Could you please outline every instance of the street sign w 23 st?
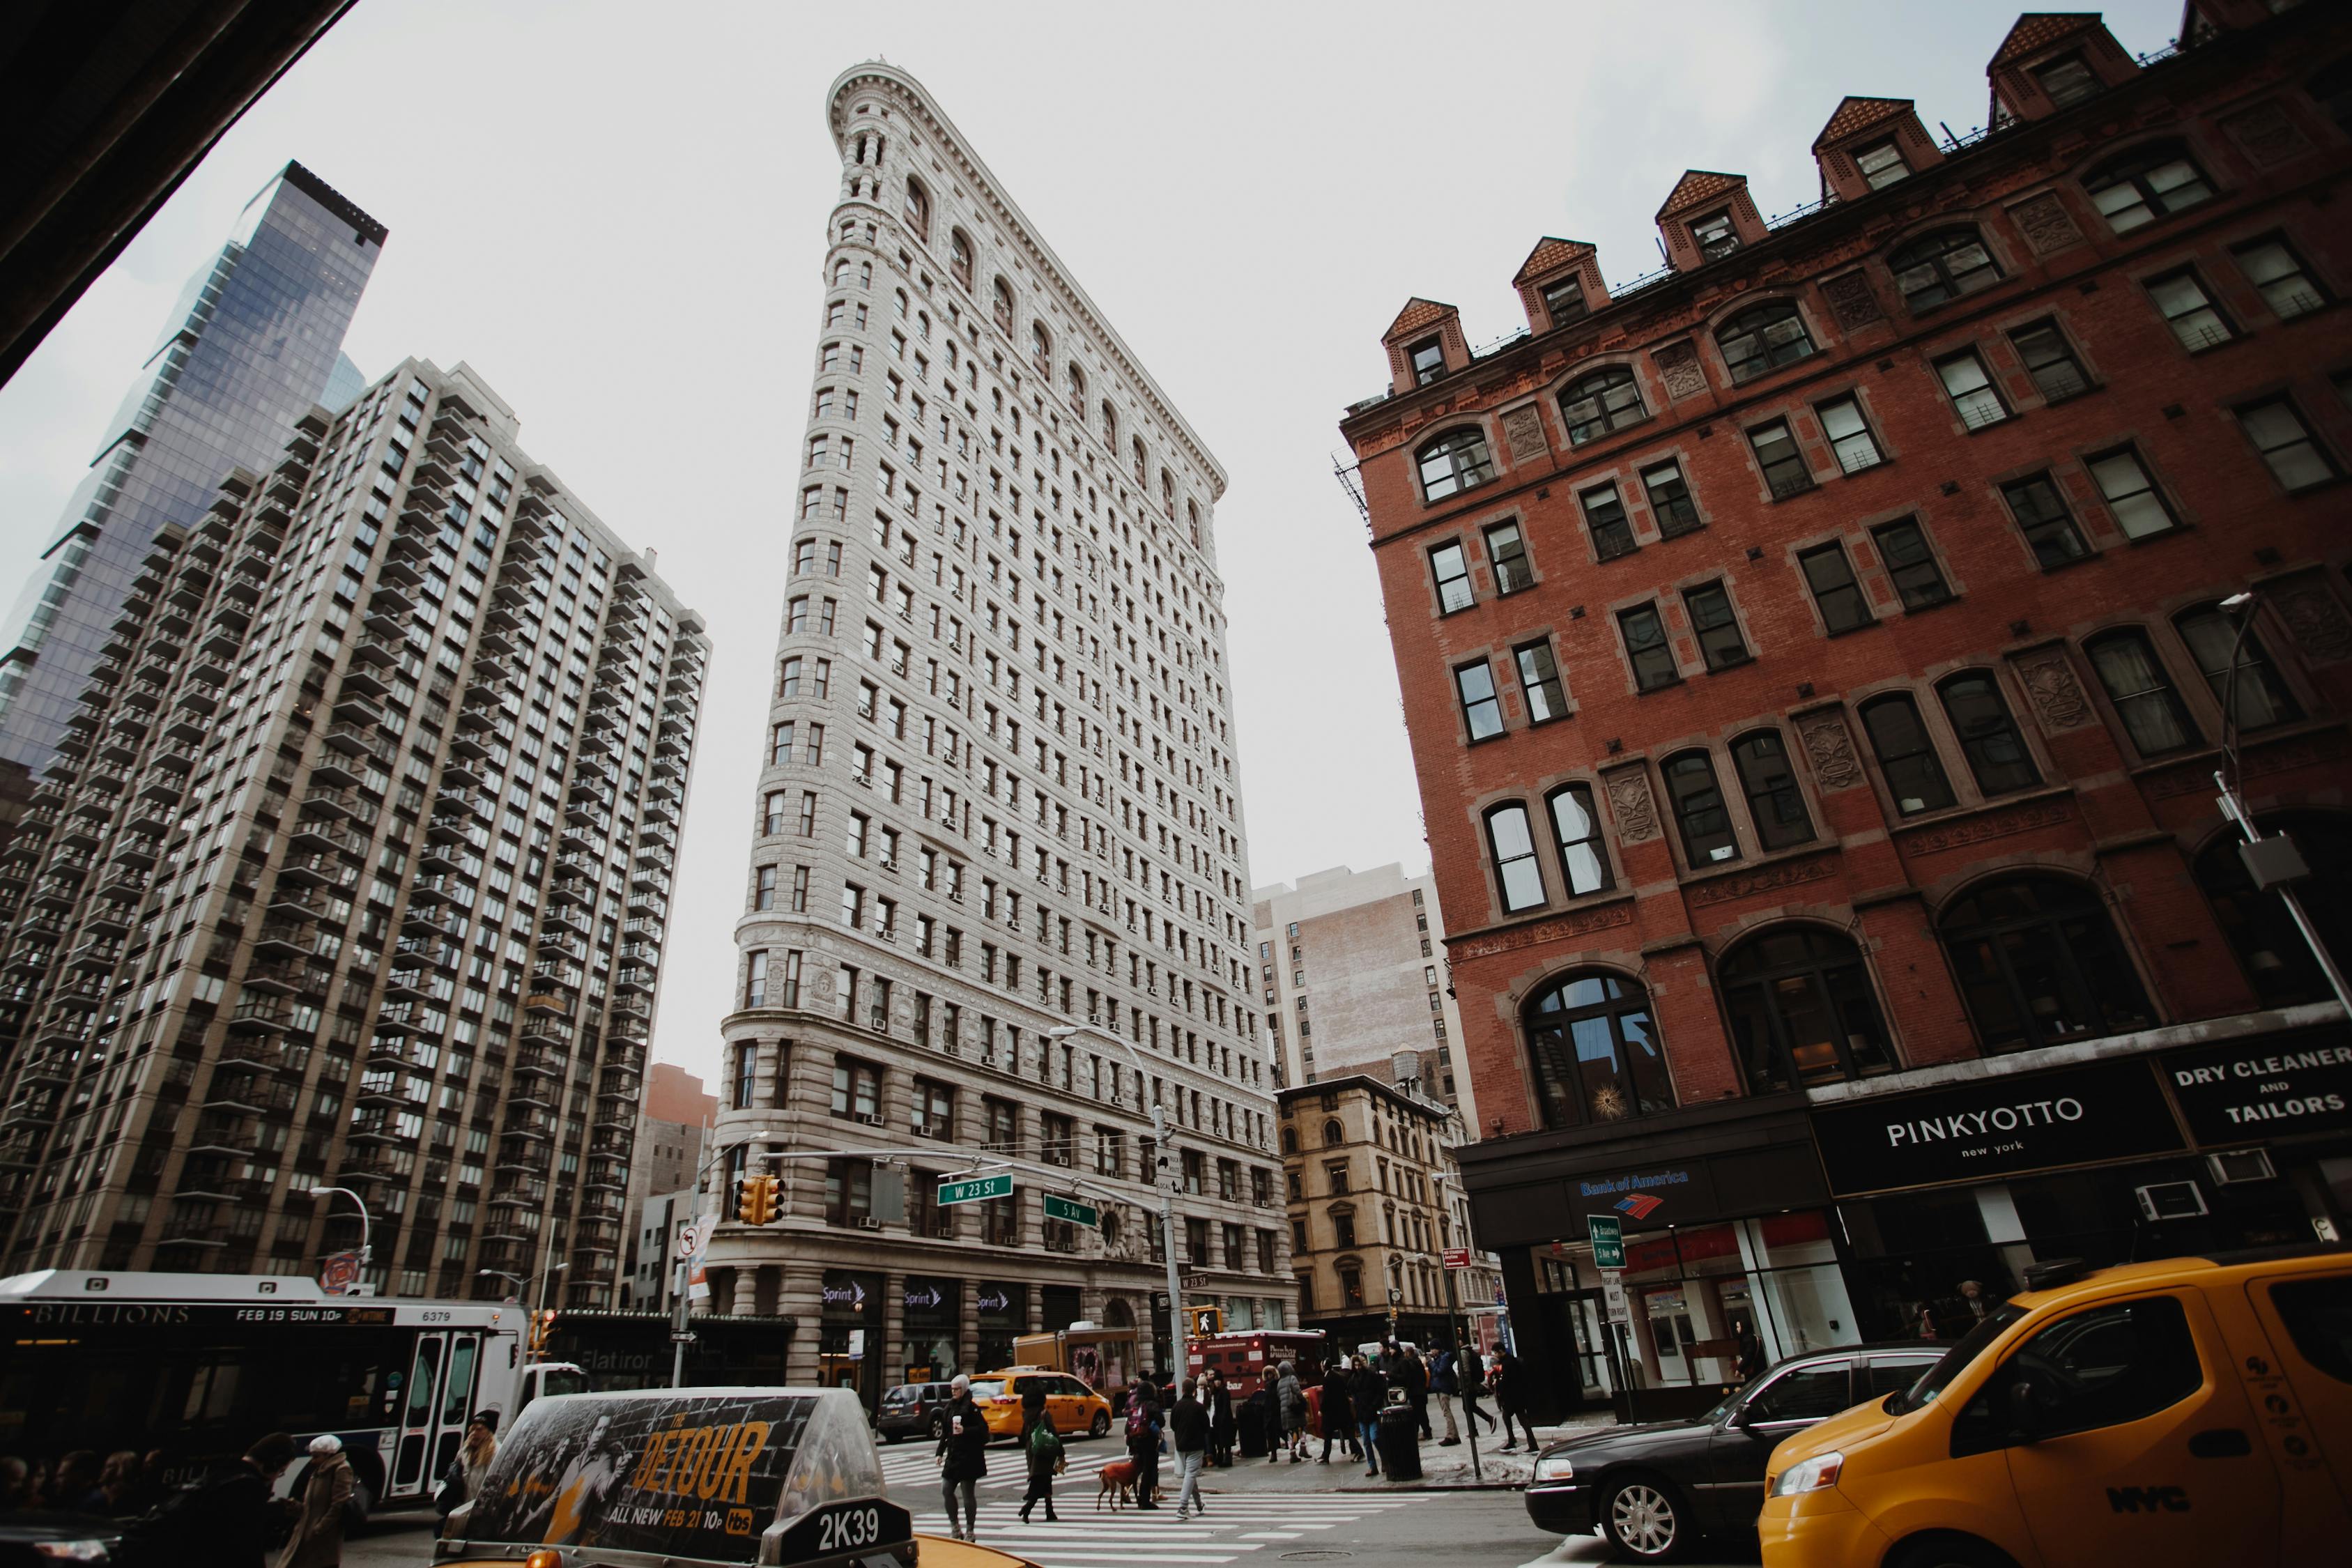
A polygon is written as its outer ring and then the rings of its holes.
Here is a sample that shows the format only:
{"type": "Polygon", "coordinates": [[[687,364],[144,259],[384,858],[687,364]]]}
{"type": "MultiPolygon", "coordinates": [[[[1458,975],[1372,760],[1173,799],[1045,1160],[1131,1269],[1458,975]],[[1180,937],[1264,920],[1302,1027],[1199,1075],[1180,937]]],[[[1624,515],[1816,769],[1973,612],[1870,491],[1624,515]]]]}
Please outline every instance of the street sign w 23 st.
{"type": "Polygon", "coordinates": [[[1008,1173],[956,1181],[941,1181],[937,1189],[937,1204],[942,1206],[1012,1196],[1014,1189],[1013,1175],[1008,1173]]]}

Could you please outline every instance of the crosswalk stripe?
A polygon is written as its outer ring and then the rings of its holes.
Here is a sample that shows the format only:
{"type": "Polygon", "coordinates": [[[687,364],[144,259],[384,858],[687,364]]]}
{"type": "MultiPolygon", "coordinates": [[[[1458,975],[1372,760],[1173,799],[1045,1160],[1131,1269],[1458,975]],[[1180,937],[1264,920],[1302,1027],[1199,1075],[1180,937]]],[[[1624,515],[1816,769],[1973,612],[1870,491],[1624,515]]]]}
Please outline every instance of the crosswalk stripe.
{"type": "MultiPolygon", "coordinates": [[[[1197,1519],[1179,1519],[1169,1503],[1157,1511],[1100,1510],[1071,1491],[1057,1497],[1062,1510],[1056,1521],[1021,1521],[1017,1502],[1011,1497],[984,1497],[977,1511],[976,1531],[981,1544],[1018,1552],[1046,1568],[1123,1568],[1165,1564],[1169,1568],[1251,1568],[1269,1543],[1293,1542],[1344,1524],[1362,1522],[1404,1506],[1403,1499],[1335,1497],[1326,1494],[1210,1494],[1210,1505],[1197,1519]]],[[[949,1514],[934,1504],[918,1513],[915,1528],[929,1534],[951,1534],[949,1514]]]]}

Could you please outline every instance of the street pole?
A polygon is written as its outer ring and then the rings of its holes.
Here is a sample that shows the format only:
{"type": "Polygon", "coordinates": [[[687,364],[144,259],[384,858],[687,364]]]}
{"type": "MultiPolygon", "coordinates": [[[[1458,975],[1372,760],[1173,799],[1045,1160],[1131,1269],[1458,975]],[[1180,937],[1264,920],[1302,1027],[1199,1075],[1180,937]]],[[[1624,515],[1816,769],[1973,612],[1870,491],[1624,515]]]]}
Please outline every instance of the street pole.
{"type": "Polygon", "coordinates": [[[316,1185],[309,1189],[312,1197],[321,1197],[338,1194],[350,1197],[358,1210],[362,1226],[362,1246],[360,1250],[362,1271],[361,1276],[362,1286],[365,1282],[365,1271],[372,1259],[370,1215],[365,1203],[354,1190],[339,1186],[316,1185]]]}
{"type": "MultiPolygon", "coordinates": [[[[1190,1366],[1185,1355],[1187,1338],[1182,1324],[1182,1295],[1177,1249],[1177,1230],[1173,1194],[1181,1178],[1181,1166],[1174,1163],[1164,1107],[1155,1101],[1149,1106],[1158,1157],[1171,1161],[1168,1182],[1160,1184],[1160,1209],[1172,1360],[1179,1363],[1171,1375],[1179,1382],[1190,1366]]],[[[1137,1100],[1143,1101],[1148,1076],[1141,1058],[1131,1043],[1116,1034],[1097,1030],[1125,1051],[1135,1070],[1137,1100]]],[[[1069,1026],[1044,1031],[1047,1038],[1066,1038],[1082,1033],[1076,1026],[1069,1026]]]]}
{"type": "MultiPolygon", "coordinates": [[[[1452,1357],[1458,1397],[1463,1380],[1462,1344],[1459,1330],[1459,1305],[1454,1269],[1447,1267],[1444,1271],[1445,1278],[1449,1352],[1452,1357]]],[[[1478,1448],[1475,1419],[1465,1405],[1464,1412],[1475,1481],[1484,1482],[1478,1448]]]]}

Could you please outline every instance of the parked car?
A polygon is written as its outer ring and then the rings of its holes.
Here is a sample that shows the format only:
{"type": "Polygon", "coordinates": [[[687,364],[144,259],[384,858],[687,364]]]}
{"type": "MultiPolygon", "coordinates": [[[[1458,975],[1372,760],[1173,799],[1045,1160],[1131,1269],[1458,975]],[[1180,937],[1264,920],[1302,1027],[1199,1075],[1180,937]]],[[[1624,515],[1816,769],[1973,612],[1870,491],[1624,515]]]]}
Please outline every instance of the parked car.
{"type": "Polygon", "coordinates": [[[123,1562],[123,1530],[121,1521],[70,1514],[37,1511],[0,1514],[0,1568],[47,1568],[63,1561],[100,1567],[123,1562]]]}
{"type": "Polygon", "coordinates": [[[1017,1437],[1022,1430],[1024,1390],[1042,1384],[1048,1415],[1057,1434],[1102,1437],[1112,1428],[1111,1402],[1072,1375],[1034,1367],[1013,1367],[973,1376],[971,1394],[982,1412],[992,1437],[1017,1437]]]}
{"type": "Polygon", "coordinates": [[[898,1384],[885,1393],[875,1421],[875,1429],[883,1441],[895,1443],[920,1434],[937,1440],[945,1435],[944,1411],[952,1397],[950,1385],[944,1381],[898,1384]]]}
{"type": "Polygon", "coordinates": [[[2055,1568],[2098,1563],[2141,1568],[2284,1568],[2345,1560],[2352,1490],[2352,1248],[2306,1246],[2179,1258],[2094,1270],[2059,1259],[2028,1267],[2025,1292],[1997,1308],[1914,1385],[1792,1436],[1774,1449],[1760,1533],[1765,1568],[1878,1568],[1883,1563],[2055,1568]]]}
{"type": "Polygon", "coordinates": [[[1811,1352],[1775,1363],[1703,1415],[1685,1420],[1601,1428],[1550,1445],[1538,1455],[1525,1498],[1531,1520],[1540,1529],[1574,1536],[1600,1528],[1620,1552],[1644,1562],[1671,1561],[1706,1533],[1751,1531],[1761,1510],[1768,1460],[1780,1441],[1855,1405],[1908,1386],[1936,1363],[1945,1348],[1933,1342],[1906,1341],[1811,1352]]]}

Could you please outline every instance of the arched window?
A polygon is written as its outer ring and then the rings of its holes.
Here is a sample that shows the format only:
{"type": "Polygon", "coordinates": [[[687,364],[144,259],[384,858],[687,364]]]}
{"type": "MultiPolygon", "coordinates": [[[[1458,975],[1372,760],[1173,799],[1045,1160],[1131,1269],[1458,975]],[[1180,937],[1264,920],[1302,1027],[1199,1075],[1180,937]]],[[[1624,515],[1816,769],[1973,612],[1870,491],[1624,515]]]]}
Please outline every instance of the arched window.
{"type": "Polygon", "coordinates": [[[1572,445],[1581,445],[1607,432],[1637,423],[1648,416],[1633,371],[1626,366],[1614,366],[1580,378],[1560,395],[1561,414],[1572,445]]]}
{"type": "Polygon", "coordinates": [[[1762,1093],[1890,1070],[1894,1065],[1886,1033],[1859,950],[1843,935],[1807,926],[1783,926],[1758,934],[1733,951],[1718,966],[1718,980],[1750,1092],[1762,1093]]]}
{"type": "Polygon", "coordinates": [[[1555,1128],[1620,1121],[1673,1109],[1674,1096],[1642,986],[1598,971],[1564,977],[1537,994],[1522,1016],[1546,1127],[1555,1128]]]}
{"type": "Polygon", "coordinates": [[[2085,189],[2116,234],[2124,234],[2205,202],[2214,195],[2209,181],[2182,142],[2167,142],[2133,149],[2110,161],[2085,179],[2085,189]]]}
{"type": "Polygon", "coordinates": [[[1072,409],[1083,419],[1085,412],[1084,403],[1087,393],[1087,379],[1081,367],[1075,361],[1066,367],[1066,382],[1067,394],[1072,409]]]}
{"type": "Polygon", "coordinates": [[[1796,302],[1788,299],[1761,303],[1733,317],[1718,331],[1717,337],[1732,381],[1741,383],[1811,355],[1815,350],[1796,302]]]}
{"type": "Polygon", "coordinates": [[[1416,463],[1426,500],[1433,502],[1491,480],[1495,476],[1493,460],[1483,431],[1475,426],[1464,426],[1440,436],[1420,447],[1416,454],[1416,463]]]}
{"type": "Polygon", "coordinates": [[[2352,134],[2352,58],[2331,65],[2314,76],[2307,84],[2307,90],[2340,129],[2352,134]]]}
{"type": "Polygon", "coordinates": [[[2301,718],[2301,708],[2281,679],[2258,633],[2250,625],[2242,626],[2216,605],[2208,605],[2176,616],[2175,626],[2193,656],[2216,700],[2240,732],[2248,732],[2301,718]]]}
{"type": "Polygon", "coordinates": [[[993,281],[992,292],[993,317],[998,328],[1009,333],[1013,331],[1014,323],[1013,296],[1011,288],[1004,279],[999,277],[993,281]]]}
{"type": "Polygon", "coordinates": [[[1613,882],[1590,787],[1581,784],[1566,784],[1546,797],[1568,896],[1574,897],[1610,889],[1613,882]]]}
{"type": "Polygon", "coordinates": [[[1139,436],[1131,438],[1131,463],[1135,482],[1139,486],[1147,484],[1148,468],[1148,458],[1145,444],[1139,436]]]}
{"type": "Polygon", "coordinates": [[[1115,452],[1118,433],[1118,423],[1115,408],[1109,399],[1104,399],[1100,405],[1101,430],[1104,443],[1115,452]]]}
{"type": "Polygon", "coordinates": [[[907,182],[903,214],[906,221],[919,239],[928,240],[930,208],[929,198],[920,182],[910,177],[907,182]]]}
{"type": "Polygon", "coordinates": [[[1956,799],[1915,700],[1906,693],[1890,693],[1864,703],[1859,712],[1897,810],[1906,816],[1949,807],[1956,799]]]}
{"type": "Polygon", "coordinates": [[[1783,848],[1811,841],[1815,836],[1802,792],[1790,763],[1782,736],[1776,729],[1756,731],[1735,741],[1730,749],[1759,841],[1768,850],[1783,848]]]}
{"type": "Polygon", "coordinates": [[[1201,520],[1198,505],[1188,498],[1185,503],[1190,542],[1197,547],[1201,542],[1201,520]]]}
{"type": "Polygon", "coordinates": [[[2152,1011],[2106,910],[2092,889],[2078,882],[2051,876],[2026,876],[1981,886],[1954,902],[1939,921],[1940,931],[1979,1038],[1988,1050],[2021,1048],[2124,1032],[2152,1025],[2152,1011]]]}
{"type": "Polygon", "coordinates": [[[2034,786],[2041,782],[2038,771],[1993,677],[1986,671],[1968,671],[1946,679],[1937,688],[1946,713],[1981,793],[1989,797],[2034,786]]]}
{"type": "Polygon", "coordinates": [[[1895,251],[1888,263],[1907,306],[1914,311],[1926,310],[1999,280],[2001,274],[1975,228],[1956,228],[1918,238],[1895,251]]]}
{"type": "Polygon", "coordinates": [[[1503,910],[1510,914],[1539,906],[1545,902],[1543,884],[1525,805],[1518,802],[1508,802],[1488,809],[1484,818],[1503,910]]]}
{"type": "Polygon", "coordinates": [[[1299,1151],[1299,1145],[1295,1129],[1286,1126],[1281,1131],[1280,1136],[1282,1152],[1286,1155],[1297,1154],[1299,1151]]]}
{"type": "Polygon", "coordinates": [[[1335,1118],[1327,1120],[1322,1128],[1322,1139],[1325,1146],[1338,1146],[1345,1142],[1344,1129],[1340,1121],[1335,1118]]]}
{"type": "Polygon", "coordinates": [[[1708,754],[1703,750],[1691,749],[1666,759],[1660,770],[1685,847],[1686,862],[1695,868],[1737,858],[1738,852],[1731,824],[1708,754]]]}
{"type": "Polygon", "coordinates": [[[950,231],[950,269],[954,281],[968,291],[971,286],[973,268],[973,251],[968,237],[960,229],[950,231]]]}
{"type": "Polygon", "coordinates": [[[1041,374],[1050,375],[1052,363],[1052,337],[1043,322],[1033,322],[1032,336],[1032,353],[1033,363],[1041,374]]]}
{"type": "Polygon", "coordinates": [[[2146,634],[2138,628],[2121,628],[2087,640],[2084,650],[2137,751],[2144,757],[2158,756],[2201,743],[2202,737],[2146,634]]]}
{"type": "MultiPolygon", "coordinates": [[[[2232,827],[2200,852],[2194,865],[2196,879],[2263,1006],[2279,1007],[2329,1000],[2334,993],[2277,890],[2258,890],[2239,855],[2242,836],[2232,827]]],[[[2291,837],[2314,875],[2296,886],[2297,895],[2320,941],[2332,955],[2352,956],[2352,816],[2332,813],[2300,813],[2261,817],[2257,823],[2266,837],[2282,832],[2291,837]]]]}

